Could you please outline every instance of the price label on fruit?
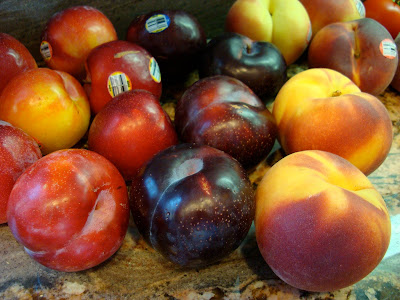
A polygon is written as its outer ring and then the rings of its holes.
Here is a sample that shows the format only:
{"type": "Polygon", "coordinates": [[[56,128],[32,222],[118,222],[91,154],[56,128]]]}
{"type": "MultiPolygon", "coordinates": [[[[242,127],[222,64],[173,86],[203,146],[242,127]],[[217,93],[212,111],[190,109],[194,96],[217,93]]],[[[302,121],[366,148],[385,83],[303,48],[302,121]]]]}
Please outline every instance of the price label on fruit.
{"type": "Polygon", "coordinates": [[[118,71],[116,71],[111,74],[108,79],[107,84],[108,90],[111,96],[114,97],[121,93],[131,90],[132,88],[131,82],[129,78],[125,73],[118,71]]]}
{"type": "Polygon", "coordinates": [[[150,33],[157,33],[163,31],[168,28],[170,23],[170,19],[167,15],[163,14],[158,14],[151,17],[146,21],[145,26],[146,30],[150,33]]]}
{"type": "Polygon", "coordinates": [[[384,39],[380,44],[380,50],[383,56],[390,59],[395,59],[397,56],[397,48],[395,43],[390,39],[384,39]]]}

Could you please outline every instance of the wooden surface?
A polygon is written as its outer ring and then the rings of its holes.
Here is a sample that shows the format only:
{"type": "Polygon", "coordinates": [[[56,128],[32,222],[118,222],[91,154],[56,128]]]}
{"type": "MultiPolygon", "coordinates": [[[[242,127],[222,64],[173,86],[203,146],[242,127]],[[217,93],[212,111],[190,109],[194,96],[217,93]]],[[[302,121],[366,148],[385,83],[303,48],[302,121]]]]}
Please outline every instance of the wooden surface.
{"type": "MultiPolygon", "coordinates": [[[[217,264],[201,269],[185,269],[178,267],[167,261],[147,245],[141,237],[132,223],[121,248],[114,256],[101,265],[86,271],[74,273],[62,273],[45,268],[31,259],[13,237],[7,225],[0,225],[0,299],[250,299],[351,299],[400,299],[400,94],[389,88],[379,97],[387,108],[393,123],[394,141],[389,155],[381,167],[368,177],[382,195],[390,211],[392,223],[392,239],[387,255],[375,270],[361,281],[345,289],[324,293],[310,293],[293,288],[278,279],[263,260],[257,248],[253,227],[239,249],[217,264]]],[[[166,7],[186,9],[198,17],[209,37],[221,32],[226,12],[232,1],[116,1],[111,2],[99,1],[86,1],[85,4],[92,5],[102,10],[116,26],[119,36],[123,38],[128,24],[135,15],[154,9],[166,7]]],[[[47,1],[30,1],[2,0],[0,4],[0,31],[12,34],[27,45],[37,59],[42,60],[39,53],[40,33],[47,19],[55,12],[68,6],[83,3],[78,1],[47,1]]],[[[278,147],[250,176],[251,180],[256,184],[271,165],[284,155],[278,147]]],[[[179,88],[170,94],[172,102],[164,104],[165,109],[173,116],[174,100],[173,95],[179,95],[179,88]]],[[[291,66],[289,71],[291,75],[302,70],[304,66],[291,66]]]]}

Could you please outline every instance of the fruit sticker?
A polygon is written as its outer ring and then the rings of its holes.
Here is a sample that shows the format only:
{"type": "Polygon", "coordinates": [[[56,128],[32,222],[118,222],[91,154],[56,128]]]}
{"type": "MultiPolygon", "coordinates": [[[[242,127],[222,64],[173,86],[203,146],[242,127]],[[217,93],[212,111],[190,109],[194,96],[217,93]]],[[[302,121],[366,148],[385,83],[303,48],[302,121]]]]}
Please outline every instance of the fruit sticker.
{"type": "Polygon", "coordinates": [[[357,11],[358,11],[361,18],[364,18],[366,14],[366,11],[364,6],[361,0],[354,0],[356,7],[357,11]]]}
{"type": "Polygon", "coordinates": [[[149,71],[151,76],[154,81],[158,83],[161,82],[161,73],[157,62],[154,57],[152,57],[149,62],[149,71]]]}
{"type": "Polygon", "coordinates": [[[397,54],[397,48],[395,43],[390,39],[384,39],[380,44],[380,51],[384,57],[385,56],[387,58],[392,59],[396,58],[397,54]]]}
{"type": "Polygon", "coordinates": [[[163,31],[169,27],[170,23],[170,19],[167,15],[163,14],[152,15],[146,22],[145,25],[146,30],[150,33],[157,33],[163,31]]]}
{"type": "Polygon", "coordinates": [[[132,89],[132,86],[131,81],[128,76],[125,73],[117,71],[113,73],[108,77],[107,87],[108,85],[108,90],[111,96],[114,97],[119,94],[132,89]]]}
{"type": "Polygon", "coordinates": [[[40,46],[40,52],[42,56],[45,61],[49,61],[52,57],[52,53],[53,54],[51,45],[46,41],[42,41],[41,45],[40,46]]]}

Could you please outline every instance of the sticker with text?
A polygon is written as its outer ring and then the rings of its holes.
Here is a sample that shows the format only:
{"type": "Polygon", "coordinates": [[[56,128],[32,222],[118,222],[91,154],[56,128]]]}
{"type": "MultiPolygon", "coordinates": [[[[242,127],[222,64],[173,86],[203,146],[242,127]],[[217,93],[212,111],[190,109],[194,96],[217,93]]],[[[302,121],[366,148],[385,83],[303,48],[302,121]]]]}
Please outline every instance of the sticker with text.
{"type": "Polygon", "coordinates": [[[40,52],[42,56],[45,61],[49,61],[52,57],[53,54],[51,45],[46,41],[42,41],[40,45],[40,52]]]}
{"type": "Polygon", "coordinates": [[[156,60],[152,57],[149,62],[149,71],[151,76],[154,81],[158,83],[161,82],[161,74],[159,66],[156,60]]]}
{"type": "Polygon", "coordinates": [[[114,97],[121,93],[128,91],[132,89],[132,85],[130,80],[128,76],[124,73],[118,71],[113,73],[109,76],[107,84],[108,86],[108,90],[111,96],[114,97]]]}
{"type": "Polygon", "coordinates": [[[163,31],[169,27],[170,23],[170,19],[167,15],[163,14],[156,14],[158,15],[154,15],[148,19],[147,20],[145,26],[146,30],[150,33],[157,33],[163,31]]]}
{"type": "Polygon", "coordinates": [[[397,54],[397,48],[395,43],[390,39],[384,39],[380,44],[380,51],[384,57],[391,59],[392,59],[396,58],[397,54]]]}

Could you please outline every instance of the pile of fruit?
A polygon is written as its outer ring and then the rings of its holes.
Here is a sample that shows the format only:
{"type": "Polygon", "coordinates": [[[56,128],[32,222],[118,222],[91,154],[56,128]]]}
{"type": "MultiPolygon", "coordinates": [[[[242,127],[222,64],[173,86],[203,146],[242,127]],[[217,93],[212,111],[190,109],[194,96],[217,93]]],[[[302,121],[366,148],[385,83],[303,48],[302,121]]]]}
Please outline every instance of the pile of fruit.
{"type": "Polygon", "coordinates": [[[147,242],[169,260],[186,267],[206,266],[222,259],[241,245],[254,220],[258,247],[265,261],[282,280],[295,287],[310,291],[330,291],[351,285],[368,275],[381,261],[388,247],[391,233],[389,214],[384,201],[367,177],[381,165],[389,153],[392,142],[392,124],[386,109],[377,96],[389,87],[400,91],[400,71],[397,46],[400,42],[400,5],[395,1],[323,0],[237,0],[227,13],[224,34],[208,38],[196,17],[184,11],[172,10],[153,11],[131,20],[125,40],[118,39],[114,26],[102,12],[90,6],[71,7],[52,16],[43,30],[40,49],[46,67],[40,67],[26,48],[15,37],[0,32],[0,222],[7,223],[14,236],[31,257],[48,268],[68,272],[90,269],[110,258],[120,247],[127,232],[131,215],[139,232],[147,242]],[[285,156],[270,168],[256,187],[249,182],[249,172],[269,155],[275,144],[283,149],[285,156]],[[167,114],[162,105],[164,93],[169,87],[188,80],[194,74],[198,75],[173,104],[173,113],[167,114]],[[305,59],[309,68],[289,77],[288,66],[305,59]]]}

